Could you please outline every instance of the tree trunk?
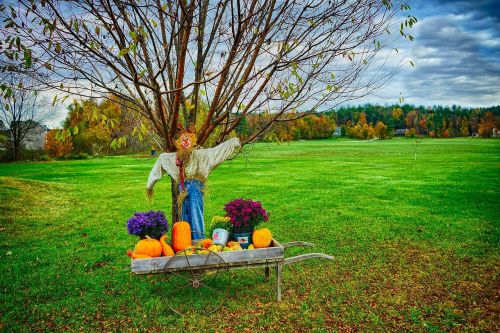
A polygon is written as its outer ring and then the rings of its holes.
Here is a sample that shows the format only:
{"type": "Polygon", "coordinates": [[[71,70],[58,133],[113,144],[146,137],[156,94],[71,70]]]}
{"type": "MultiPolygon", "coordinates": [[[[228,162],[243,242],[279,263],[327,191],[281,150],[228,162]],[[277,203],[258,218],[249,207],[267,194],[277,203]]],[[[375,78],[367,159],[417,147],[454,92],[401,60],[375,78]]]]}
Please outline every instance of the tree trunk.
{"type": "Polygon", "coordinates": [[[172,216],[171,214],[172,220],[172,225],[176,222],[180,220],[181,218],[178,213],[177,204],[179,193],[178,184],[173,180],[175,179],[170,178],[171,182],[171,188],[172,208],[172,216]]]}
{"type": "Polygon", "coordinates": [[[20,156],[21,146],[19,143],[15,142],[13,144],[13,149],[12,153],[13,161],[18,161],[20,160],[20,156]]]}

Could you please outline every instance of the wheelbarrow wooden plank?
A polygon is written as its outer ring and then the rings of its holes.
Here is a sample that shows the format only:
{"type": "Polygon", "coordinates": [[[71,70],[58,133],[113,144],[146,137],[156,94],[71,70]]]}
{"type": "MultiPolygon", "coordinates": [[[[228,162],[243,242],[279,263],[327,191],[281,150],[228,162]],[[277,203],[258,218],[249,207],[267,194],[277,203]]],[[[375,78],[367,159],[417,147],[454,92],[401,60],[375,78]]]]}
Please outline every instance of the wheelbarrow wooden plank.
{"type": "Polygon", "coordinates": [[[243,266],[250,266],[253,264],[265,264],[268,260],[272,261],[284,258],[284,248],[277,241],[273,239],[271,247],[251,250],[245,250],[221,252],[216,253],[219,257],[212,254],[202,254],[172,257],[161,257],[146,259],[132,260],[131,265],[131,269],[133,273],[138,274],[161,273],[168,261],[169,263],[169,270],[176,271],[186,269],[198,269],[215,268],[220,265],[220,258],[224,259],[225,265],[230,267],[243,266]],[[170,259],[176,260],[170,263],[170,259]]]}

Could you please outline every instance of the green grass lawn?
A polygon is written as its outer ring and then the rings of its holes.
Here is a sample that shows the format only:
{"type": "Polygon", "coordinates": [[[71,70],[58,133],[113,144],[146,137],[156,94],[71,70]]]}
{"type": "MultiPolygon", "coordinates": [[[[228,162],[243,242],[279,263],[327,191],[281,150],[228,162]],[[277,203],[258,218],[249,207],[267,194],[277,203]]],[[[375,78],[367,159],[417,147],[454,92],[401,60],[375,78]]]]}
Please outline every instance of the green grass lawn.
{"type": "MultiPolygon", "coordinates": [[[[155,161],[131,156],[57,162],[0,164],[0,330],[17,332],[54,330],[87,331],[308,331],[498,331],[500,307],[499,301],[500,141],[475,139],[410,140],[402,139],[369,142],[333,139],[276,145],[258,144],[245,148],[245,154],[220,166],[209,177],[205,199],[205,219],[221,212],[225,202],[238,197],[260,200],[272,215],[267,225],[280,242],[299,240],[315,243],[314,249],[295,249],[287,255],[310,252],[322,252],[336,256],[334,261],[311,260],[285,267],[283,281],[283,302],[275,303],[275,279],[266,282],[260,269],[234,271],[225,279],[231,293],[224,306],[211,317],[194,314],[184,317],[175,316],[167,307],[166,288],[163,275],[137,276],[130,273],[130,259],[124,254],[135,245],[137,238],[127,234],[126,221],[136,211],[159,209],[170,212],[170,183],[167,178],[157,184],[155,199],[148,203],[144,189],[149,171],[155,161]]],[[[204,300],[186,298],[184,302],[199,306],[204,300]]]]}

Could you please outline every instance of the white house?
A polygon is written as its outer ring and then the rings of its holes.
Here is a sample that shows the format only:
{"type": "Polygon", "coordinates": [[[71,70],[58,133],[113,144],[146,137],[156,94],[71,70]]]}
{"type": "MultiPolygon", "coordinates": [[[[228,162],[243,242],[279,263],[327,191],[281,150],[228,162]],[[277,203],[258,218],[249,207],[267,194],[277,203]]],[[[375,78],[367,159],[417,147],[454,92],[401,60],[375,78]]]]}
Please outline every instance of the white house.
{"type": "Polygon", "coordinates": [[[30,150],[35,150],[44,149],[46,141],[46,136],[49,130],[45,125],[37,123],[35,127],[29,130],[24,139],[23,142],[25,149],[30,150]]]}

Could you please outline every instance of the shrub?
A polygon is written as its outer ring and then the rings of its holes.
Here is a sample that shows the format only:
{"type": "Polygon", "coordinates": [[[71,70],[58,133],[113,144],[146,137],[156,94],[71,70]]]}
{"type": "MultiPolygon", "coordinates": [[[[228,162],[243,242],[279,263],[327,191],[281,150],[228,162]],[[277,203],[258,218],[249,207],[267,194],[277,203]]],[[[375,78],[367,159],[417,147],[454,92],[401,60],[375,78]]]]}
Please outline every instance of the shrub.
{"type": "Polygon", "coordinates": [[[45,154],[40,157],[40,161],[50,161],[51,159],[51,157],[49,155],[45,154]]]}
{"type": "Polygon", "coordinates": [[[409,138],[413,138],[416,137],[416,129],[414,128],[410,128],[412,129],[406,129],[405,133],[405,137],[409,138]]]}
{"type": "Polygon", "coordinates": [[[46,143],[44,149],[47,154],[51,157],[55,157],[59,158],[68,155],[72,151],[73,145],[70,140],[62,141],[56,139],[57,131],[59,130],[50,130],[46,136],[46,143]]]}

